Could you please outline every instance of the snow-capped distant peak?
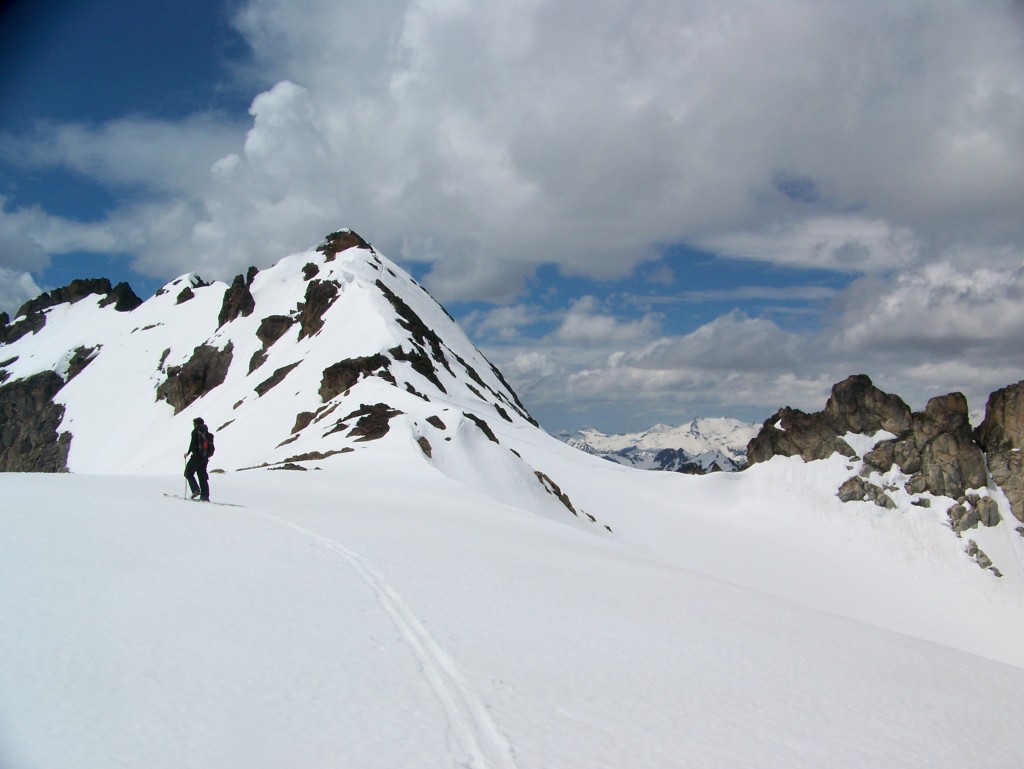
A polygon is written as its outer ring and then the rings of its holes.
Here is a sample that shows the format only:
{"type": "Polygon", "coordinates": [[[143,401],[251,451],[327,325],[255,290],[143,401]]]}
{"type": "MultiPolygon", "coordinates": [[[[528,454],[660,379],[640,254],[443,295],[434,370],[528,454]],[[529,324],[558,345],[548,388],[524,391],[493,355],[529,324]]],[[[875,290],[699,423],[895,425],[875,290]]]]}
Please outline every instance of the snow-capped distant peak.
{"type": "Polygon", "coordinates": [[[582,429],[576,433],[560,436],[569,444],[585,452],[601,456],[617,463],[647,469],[692,472],[707,472],[713,470],[736,470],[744,466],[747,442],[757,434],[758,426],[729,418],[698,418],[680,427],[657,424],[646,430],[633,433],[608,435],[592,427],[582,429]]]}

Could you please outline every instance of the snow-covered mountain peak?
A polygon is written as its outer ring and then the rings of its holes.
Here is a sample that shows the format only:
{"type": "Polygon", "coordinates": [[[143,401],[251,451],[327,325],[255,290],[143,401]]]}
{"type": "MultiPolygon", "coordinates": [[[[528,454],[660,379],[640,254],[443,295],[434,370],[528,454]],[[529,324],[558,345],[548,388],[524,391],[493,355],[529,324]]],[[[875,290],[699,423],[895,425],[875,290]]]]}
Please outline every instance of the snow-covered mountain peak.
{"type": "Polygon", "coordinates": [[[565,441],[574,447],[624,465],[647,469],[702,473],[714,470],[735,471],[745,465],[746,445],[757,433],[757,426],[729,418],[697,418],[677,428],[659,423],[646,430],[632,433],[607,435],[595,428],[586,428],[576,433],[562,436],[565,441]]]}
{"type": "MultiPolygon", "coordinates": [[[[342,229],[309,250],[287,256],[265,271],[252,268],[229,284],[204,281],[194,272],[177,277],[131,312],[118,312],[97,293],[42,309],[37,330],[2,347],[6,380],[48,381],[48,428],[25,437],[32,446],[22,459],[29,464],[33,450],[53,451],[52,469],[60,469],[61,455],[73,472],[156,473],[178,470],[194,417],[201,416],[216,434],[217,450],[212,467],[228,471],[249,468],[322,468],[374,441],[386,444],[410,461],[426,461],[500,497],[526,493],[537,497],[538,509],[591,522],[561,491],[550,471],[528,464],[502,436],[541,432],[513,390],[440,305],[403,270],[352,231],[342,229]]],[[[19,469],[15,458],[8,457],[7,469],[19,469]]]]}

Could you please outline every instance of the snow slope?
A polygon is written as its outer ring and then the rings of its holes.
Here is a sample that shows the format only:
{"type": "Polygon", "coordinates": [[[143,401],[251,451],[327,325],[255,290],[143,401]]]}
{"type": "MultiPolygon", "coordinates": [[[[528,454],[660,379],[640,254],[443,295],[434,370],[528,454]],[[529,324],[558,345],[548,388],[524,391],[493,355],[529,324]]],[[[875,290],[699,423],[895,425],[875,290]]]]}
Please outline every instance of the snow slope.
{"type": "Polygon", "coordinates": [[[235,472],[215,480],[218,496],[246,507],[207,506],[161,496],[179,481],[162,476],[4,475],[0,574],[0,765],[13,768],[161,767],[454,767],[539,769],[543,767],[1000,767],[1018,767],[1024,740],[1016,714],[1024,670],[737,587],[642,552],[609,536],[600,537],[469,491],[422,462],[410,464],[398,485],[387,450],[349,454],[345,473],[235,472]]]}

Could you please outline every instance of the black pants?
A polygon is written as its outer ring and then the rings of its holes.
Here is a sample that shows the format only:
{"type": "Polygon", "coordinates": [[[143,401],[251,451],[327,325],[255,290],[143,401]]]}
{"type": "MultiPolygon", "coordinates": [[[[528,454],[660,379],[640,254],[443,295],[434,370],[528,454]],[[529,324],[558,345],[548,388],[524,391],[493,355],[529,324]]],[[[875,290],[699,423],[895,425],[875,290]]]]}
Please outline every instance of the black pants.
{"type": "Polygon", "coordinates": [[[201,499],[208,500],[209,496],[208,474],[207,472],[208,458],[192,453],[189,458],[185,469],[184,474],[188,482],[192,495],[200,494],[201,499]]]}

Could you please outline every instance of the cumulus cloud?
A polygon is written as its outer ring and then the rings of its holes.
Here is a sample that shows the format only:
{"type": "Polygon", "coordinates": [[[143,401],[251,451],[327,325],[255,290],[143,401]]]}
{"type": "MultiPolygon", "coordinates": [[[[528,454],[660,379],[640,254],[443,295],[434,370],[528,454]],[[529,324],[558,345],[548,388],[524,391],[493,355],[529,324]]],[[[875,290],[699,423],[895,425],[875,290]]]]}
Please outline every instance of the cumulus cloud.
{"type": "Polygon", "coordinates": [[[660,319],[655,315],[649,314],[638,320],[625,321],[601,312],[598,300],[592,296],[586,296],[572,301],[554,336],[560,343],[586,346],[615,344],[620,345],[649,339],[660,328],[660,319]]]}
{"type": "Polygon", "coordinates": [[[211,162],[235,146],[241,126],[223,122],[213,115],[198,115],[174,122],[142,118],[121,118],[99,125],[41,123],[28,135],[0,135],[0,157],[13,165],[30,168],[62,168],[104,185],[119,188],[135,186],[149,193],[195,194],[205,185],[211,162]]]}
{"type": "Polygon", "coordinates": [[[3,267],[36,270],[52,254],[84,247],[133,253],[139,270],[167,276],[191,270],[223,278],[308,246],[339,226],[353,227],[389,255],[425,266],[424,284],[442,301],[515,302],[540,265],[555,265],[561,276],[613,281],[638,271],[667,285],[683,272],[659,263],[668,245],[686,244],[718,255],[792,268],[815,268],[861,278],[833,300],[831,327],[798,335],[766,320],[733,312],[688,334],[665,338],[658,314],[619,318],[587,297],[543,313],[544,337],[535,341],[537,309],[511,303],[504,316],[480,314],[469,321],[520,384],[546,403],[578,393],[712,404],[726,397],[815,407],[833,378],[874,367],[922,386],[943,371],[952,376],[960,352],[990,371],[997,351],[1010,354],[1020,312],[1011,306],[1024,244],[1024,87],[1019,3],[960,0],[839,3],[670,0],[625,4],[611,0],[496,0],[492,2],[281,0],[244,0],[234,22],[250,46],[254,101],[244,121],[203,115],[175,122],[126,118],[97,126],[43,126],[34,136],[0,137],[0,154],[42,167],[60,167],[132,193],[100,222],[76,223],[36,210],[0,210],[3,267]]]}
{"type": "Polygon", "coordinates": [[[772,4],[680,2],[495,2],[482,5],[421,0],[402,3],[252,0],[239,8],[235,23],[252,47],[254,79],[267,84],[253,102],[248,132],[203,115],[179,124],[123,120],[94,129],[57,127],[29,154],[41,162],[58,162],[112,184],[147,184],[178,233],[149,232],[135,207],[112,214],[113,228],[133,232],[146,269],[177,272],[198,255],[230,272],[277,258],[342,225],[353,226],[391,254],[410,243],[434,243],[426,283],[444,299],[509,299],[538,264],[554,262],[567,274],[612,279],[658,257],[658,243],[690,242],[748,258],[858,272],[897,267],[922,259],[921,244],[1021,242],[1024,226],[1018,213],[1024,189],[1024,101],[1019,74],[1024,64],[1011,4],[978,5],[967,1],[827,4],[796,0],[772,4]]]}
{"type": "Polygon", "coordinates": [[[11,320],[24,302],[39,295],[42,291],[35,282],[30,273],[17,271],[0,266],[0,313],[6,313],[11,320]]]}
{"type": "Polygon", "coordinates": [[[868,273],[890,271],[913,265],[919,258],[920,246],[913,232],[906,228],[894,229],[883,220],[868,220],[855,216],[828,216],[810,218],[795,222],[775,223],[761,231],[728,233],[711,237],[699,243],[704,248],[726,257],[752,259],[780,265],[853,273],[868,273]]]}

